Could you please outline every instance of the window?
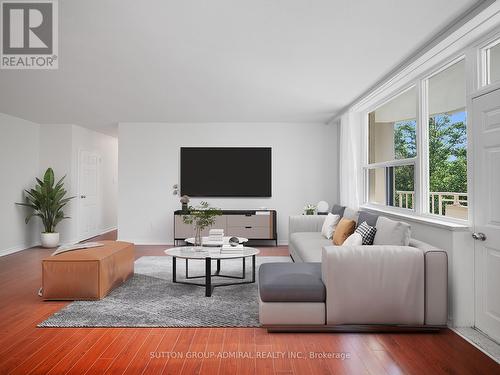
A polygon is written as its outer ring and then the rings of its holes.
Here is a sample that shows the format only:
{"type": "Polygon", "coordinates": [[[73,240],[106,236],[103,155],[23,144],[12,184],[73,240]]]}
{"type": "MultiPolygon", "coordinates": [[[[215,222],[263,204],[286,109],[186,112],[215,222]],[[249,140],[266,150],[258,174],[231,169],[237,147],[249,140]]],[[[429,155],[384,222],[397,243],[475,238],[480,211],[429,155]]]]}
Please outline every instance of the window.
{"type": "Polygon", "coordinates": [[[368,148],[365,169],[367,180],[366,198],[368,203],[413,210],[419,213],[444,216],[454,219],[468,220],[467,183],[467,128],[465,59],[461,59],[434,74],[417,81],[416,85],[403,92],[368,114],[368,148]],[[418,112],[427,116],[417,116],[418,112]]]}
{"type": "Polygon", "coordinates": [[[414,209],[414,165],[417,152],[416,132],[417,128],[416,114],[417,110],[417,93],[416,88],[412,87],[369,114],[368,129],[369,134],[368,197],[369,202],[379,204],[410,209],[414,209]]]}
{"type": "Polygon", "coordinates": [[[500,39],[491,44],[483,50],[483,54],[485,73],[485,80],[484,84],[488,85],[489,84],[500,81],[500,39]]]}
{"type": "Polygon", "coordinates": [[[428,137],[429,173],[428,179],[429,193],[429,210],[431,214],[443,215],[460,219],[467,219],[468,215],[467,204],[467,125],[465,77],[465,61],[462,60],[428,79],[428,107],[429,111],[428,128],[428,137]]]}

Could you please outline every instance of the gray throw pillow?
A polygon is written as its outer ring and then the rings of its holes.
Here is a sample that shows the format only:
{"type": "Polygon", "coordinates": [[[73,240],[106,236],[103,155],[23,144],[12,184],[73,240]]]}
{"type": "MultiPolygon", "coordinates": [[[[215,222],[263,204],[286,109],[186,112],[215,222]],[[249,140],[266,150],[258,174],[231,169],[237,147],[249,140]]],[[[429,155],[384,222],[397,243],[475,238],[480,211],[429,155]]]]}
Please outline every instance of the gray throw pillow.
{"type": "Polygon", "coordinates": [[[332,214],[337,215],[341,216],[339,217],[341,218],[343,217],[344,211],[346,207],[344,206],[339,205],[335,204],[332,208],[332,214]]]}
{"type": "Polygon", "coordinates": [[[365,222],[370,226],[375,227],[379,216],[380,215],[375,214],[365,211],[360,211],[359,214],[357,224],[358,222],[358,226],[365,222]]]}
{"type": "Polygon", "coordinates": [[[346,207],[344,211],[343,219],[344,218],[351,220],[354,220],[356,224],[358,221],[358,219],[359,211],[353,209],[349,207],[346,207]]]}
{"type": "Polygon", "coordinates": [[[373,243],[375,245],[392,245],[407,246],[409,245],[411,228],[410,225],[404,222],[396,221],[380,216],[377,221],[376,225],[376,229],[377,229],[373,243]]]}

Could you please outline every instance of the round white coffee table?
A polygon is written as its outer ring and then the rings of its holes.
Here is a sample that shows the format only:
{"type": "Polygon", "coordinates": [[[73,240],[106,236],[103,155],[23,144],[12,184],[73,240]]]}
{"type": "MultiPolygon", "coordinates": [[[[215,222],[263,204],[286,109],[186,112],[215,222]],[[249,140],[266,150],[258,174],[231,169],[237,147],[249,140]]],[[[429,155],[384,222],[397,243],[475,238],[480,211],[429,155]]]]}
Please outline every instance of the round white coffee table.
{"type": "Polygon", "coordinates": [[[165,254],[173,258],[172,265],[172,282],[190,285],[202,286],[205,287],[205,296],[210,297],[215,287],[255,283],[255,256],[261,252],[257,249],[249,247],[244,247],[242,252],[236,253],[221,253],[219,248],[207,248],[201,251],[196,248],[188,246],[178,247],[165,250],[165,254]],[[242,258],[242,276],[225,275],[220,273],[221,265],[221,260],[226,259],[237,259],[242,258]],[[246,258],[252,257],[252,277],[250,281],[243,281],[231,283],[212,283],[212,277],[219,277],[244,280],[246,277],[246,258]],[[178,281],[176,276],[177,258],[186,259],[186,280],[201,278],[205,279],[205,283],[199,283],[187,281],[178,281]],[[199,276],[189,276],[188,271],[188,259],[205,260],[205,275],[199,276]],[[212,260],[217,260],[217,271],[212,275],[212,260]]]}
{"type": "MultiPolygon", "coordinates": [[[[208,237],[202,237],[202,246],[211,247],[219,247],[222,245],[219,243],[213,243],[207,242],[208,237]]],[[[195,243],[195,238],[193,237],[189,237],[191,238],[186,238],[184,241],[189,244],[194,245],[195,243]]],[[[241,237],[235,237],[238,238],[240,244],[243,244],[249,241],[247,238],[241,237]]],[[[224,236],[223,239],[223,244],[229,244],[229,239],[233,236],[224,236]]]]}

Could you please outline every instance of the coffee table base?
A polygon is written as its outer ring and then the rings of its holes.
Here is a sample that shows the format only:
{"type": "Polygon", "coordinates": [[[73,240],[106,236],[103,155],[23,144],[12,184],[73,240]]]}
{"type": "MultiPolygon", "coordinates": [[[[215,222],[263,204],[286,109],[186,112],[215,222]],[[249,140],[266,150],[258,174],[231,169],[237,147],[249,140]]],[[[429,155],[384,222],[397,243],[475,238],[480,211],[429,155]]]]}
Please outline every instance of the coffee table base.
{"type": "Polygon", "coordinates": [[[189,276],[188,271],[188,259],[186,259],[186,279],[192,279],[205,278],[205,283],[198,283],[186,281],[177,281],[176,273],[177,269],[177,257],[173,256],[172,269],[172,281],[175,283],[205,287],[205,296],[211,298],[214,288],[219,287],[255,283],[255,255],[252,255],[252,278],[250,281],[246,281],[230,283],[212,283],[212,277],[219,277],[235,279],[245,279],[246,275],[246,257],[242,257],[242,266],[243,264],[242,276],[236,276],[220,274],[221,259],[217,259],[217,265],[216,272],[212,275],[212,258],[210,257],[205,258],[205,275],[197,276],[189,276]]]}

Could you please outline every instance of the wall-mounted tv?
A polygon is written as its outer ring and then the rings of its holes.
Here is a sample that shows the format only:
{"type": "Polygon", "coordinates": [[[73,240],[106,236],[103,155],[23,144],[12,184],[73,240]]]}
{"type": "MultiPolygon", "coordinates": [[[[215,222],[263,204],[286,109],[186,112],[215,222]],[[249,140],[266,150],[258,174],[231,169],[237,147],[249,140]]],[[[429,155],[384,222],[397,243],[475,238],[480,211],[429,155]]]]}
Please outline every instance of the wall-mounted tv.
{"type": "Polygon", "coordinates": [[[180,158],[180,176],[181,194],[193,197],[271,197],[271,176],[272,160],[270,147],[182,147],[180,158]]]}

